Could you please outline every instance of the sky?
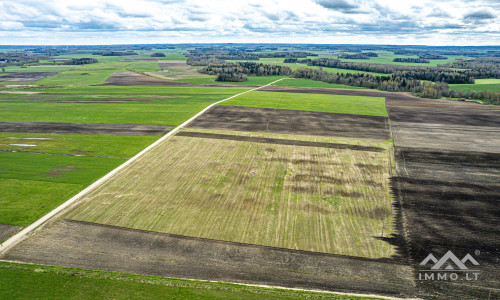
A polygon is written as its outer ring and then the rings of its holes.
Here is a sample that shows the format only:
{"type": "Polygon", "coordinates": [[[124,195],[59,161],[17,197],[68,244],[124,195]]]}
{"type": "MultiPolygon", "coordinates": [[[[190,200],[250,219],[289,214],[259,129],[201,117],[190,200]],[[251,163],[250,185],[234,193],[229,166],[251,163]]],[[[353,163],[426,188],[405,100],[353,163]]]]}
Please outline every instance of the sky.
{"type": "Polygon", "coordinates": [[[90,0],[0,0],[0,44],[7,45],[155,44],[176,43],[303,43],[340,44],[440,45],[500,45],[500,0],[469,1],[465,0],[426,0],[412,1],[398,0],[248,0],[90,0]]]}

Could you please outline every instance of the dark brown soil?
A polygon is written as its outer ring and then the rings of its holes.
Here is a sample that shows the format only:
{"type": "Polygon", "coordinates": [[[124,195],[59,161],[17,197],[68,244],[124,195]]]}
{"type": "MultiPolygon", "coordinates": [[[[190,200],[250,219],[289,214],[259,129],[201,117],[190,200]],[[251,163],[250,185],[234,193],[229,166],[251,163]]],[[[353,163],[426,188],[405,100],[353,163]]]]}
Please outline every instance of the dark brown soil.
{"type": "Polygon", "coordinates": [[[397,122],[391,122],[394,141],[396,146],[451,151],[449,150],[460,151],[464,150],[476,152],[492,152],[490,153],[500,152],[500,127],[469,126],[465,125],[455,125],[433,124],[419,123],[397,122]]]}
{"type": "Polygon", "coordinates": [[[245,141],[257,143],[277,144],[282,145],[290,145],[312,147],[330,148],[337,149],[348,149],[352,150],[361,151],[382,152],[386,150],[378,147],[373,147],[356,145],[329,143],[315,142],[309,141],[305,141],[282,139],[269,138],[255,137],[245,136],[231,135],[219,134],[196,132],[187,132],[183,131],[176,134],[176,136],[182,136],[202,138],[217,139],[240,141],[245,141]]]}
{"type": "Polygon", "coordinates": [[[0,243],[6,240],[17,232],[23,228],[21,226],[17,226],[4,224],[0,224],[0,243]]]}
{"type": "Polygon", "coordinates": [[[162,136],[176,126],[164,125],[152,125],[130,124],[113,124],[91,123],[69,123],[47,122],[0,122],[0,132],[20,132],[43,133],[62,133],[85,134],[101,134],[124,135],[162,136]]]}
{"type": "Polygon", "coordinates": [[[260,132],[268,132],[326,136],[334,136],[385,140],[390,138],[388,119],[384,117],[343,114],[290,110],[280,109],[227,106],[220,105],[214,107],[191,123],[188,127],[195,128],[220,129],[241,131],[260,132]]]}
{"type": "Polygon", "coordinates": [[[424,298],[475,299],[499,296],[498,291],[500,279],[500,229],[498,225],[500,221],[500,196],[498,186],[470,183],[462,183],[398,177],[393,179],[393,184],[399,199],[397,209],[401,211],[404,220],[407,235],[410,258],[416,269],[423,269],[418,266],[431,252],[438,259],[450,250],[461,259],[467,254],[473,255],[480,265],[473,268],[480,271],[479,280],[467,282],[418,281],[420,292],[420,296],[424,298]],[[491,294],[491,289],[498,289],[491,294]]]}
{"type": "Polygon", "coordinates": [[[178,81],[166,80],[140,74],[132,72],[116,72],[106,80],[105,83],[97,85],[95,86],[175,86],[198,87],[206,86],[215,87],[256,87],[258,86],[242,85],[213,84],[207,84],[191,83],[178,81]]]}
{"type": "Polygon", "coordinates": [[[393,261],[367,259],[284,249],[195,238],[72,221],[60,221],[47,230],[41,232],[22,242],[3,257],[5,259],[44,264],[117,271],[182,278],[186,278],[283,286],[288,287],[364,293],[373,293],[390,295],[411,296],[413,291],[410,268],[393,261]]]}
{"type": "Polygon", "coordinates": [[[0,82],[7,82],[36,81],[59,73],[57,72],[19,72],[17,73],[11,73],[7,75],[3,76],[0,76],[0,82]]]}

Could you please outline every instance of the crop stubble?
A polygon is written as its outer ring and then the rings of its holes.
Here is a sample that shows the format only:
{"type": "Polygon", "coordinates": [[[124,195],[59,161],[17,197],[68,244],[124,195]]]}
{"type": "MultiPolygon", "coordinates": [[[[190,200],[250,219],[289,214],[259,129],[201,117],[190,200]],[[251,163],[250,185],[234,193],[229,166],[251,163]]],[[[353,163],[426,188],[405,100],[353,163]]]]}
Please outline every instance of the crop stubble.
{"type": "MultiPolygon", "coordinates": [[[[286,248],[375,258],[388,257],[394,254],[393,246],[376,238],[391,234],[391,200],[388,193],[388,152],[376,152],[301,146],[256,143],[241,141],[174,136],[84,198],[81,205],[68,215],[70,219],[197,237],[286,248]]],[[[387,144],[379,143],[374,146],[388,148],[387,144]]]]}

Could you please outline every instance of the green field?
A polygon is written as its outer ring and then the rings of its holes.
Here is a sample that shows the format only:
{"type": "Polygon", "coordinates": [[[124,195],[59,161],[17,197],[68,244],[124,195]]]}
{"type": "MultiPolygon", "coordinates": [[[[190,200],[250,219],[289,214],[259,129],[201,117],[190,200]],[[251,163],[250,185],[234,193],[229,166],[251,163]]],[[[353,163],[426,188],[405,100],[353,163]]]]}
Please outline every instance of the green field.
{"type": "MultiPolygon", "coordinates": [[[[247,133],[253,136],[340,143],[352,143],[383,148],[388,151],[378,152],[273,144],[176,136],[171,137],[149,152],[140,161],[136,161],[107,183],[83,197],[79,205],[63,217],[83,221],[196,237],[278,247],[373,258],[389,257],[394,254],[394,247],[376,237],[392,233],[392,208],[388,185],[388,164],[390,143],[361,141],[343,138],[300,136],[259,133],[247,133]]],[[[209,131],[202,131],[228,134],[227,131],[209,131]]],[[[246,135],[239,132],[229,132],[234,135],[246,135]]]]}
{"type": "Polygon", "coordinates": [[[309,87],[328,88],[332,88],[353,89],[366,89],[362,87],[350,86],[346,85],[329,83],[325,82],[312,80],[308,79],[301,79],[298,78],[294,79],[289,79],[280,81],[272,85],[276,86],[280,86],[301,87],[309,87]]]}
{"type": "Polygon", "coordinates": [[[283,93],[255,91],[221,103],[223,105],[285,109],[326,112],[334,113],[357,114],[363,115],[388,116],[385,106],[385,99],[381,97],[371,97],[355,96],[333,95],[298,93],[283,93]]]}
{"type": "Polygon", "coordinates": [[[286,299],[378,299],[370,297],[361,297],[335,294],[256,287],[225,283],[216,283],[192,280],[180,279],[102,271],[97,271],[73,268],[22,264],[0,262],[0,277],[3,281],[0,285],[0,298],[11,299],[167,299],[286,299]]]}
{"type": "Polygon", "coordinates": [[[48,153],[71,154],[82,155],[124,157],[132,157],[160,137],[152,136],[105,135],[97,134],[86,135],[84,134],[61,134],[39,133],[18,133],[0,132],[0,150],[21,151],[48,153]],[[9,144],[32,144],[37,146],[31,147],[13,146],[9,144]]]}
{"type": "Polygon", "coordinates": [[[462,90],[464,91],[469,90],[480,91],[484,90],[495,91],[500,91],[500,79],[476,79],[474,84],[451,84],[449,85],[450,89],[458,90],[462,90]]]}
{"type": "MultiPolygon", "coordinates": [[[[122,97],[117,100],[132,100],[132,102],[116,103],[63,103],[62,100],[86,100],[90,101],[97,100],[102,100],[102,96],[94,95],[74,95],[70,97],[57,95],[47,97],[36,95],[28,95],[6,96],[0,107],[0,121],[35,122],[59,122],[82,123],[103,123],[138,124],[178,125],[197,113],[210,104],[228,97],[235,92],[226,89],[220,91],[228,94],[209,94],[208,88],[198,88],[199,95],[185,88],[175,88],[170,90],[170,95],[163,97],[122,97]],[[145,101],[134,102],[134,99],[145,101]]],[[[163,88],[163,94],[169,94],[169,88],[163,88]]],[[[118,89],[114,92],[120,93],[128,89],[118,89]]],[[[0,95],[1,100],[4,95],[0,95]]],[[[115,90],[104,88],[106,90],[115,90]]]]}

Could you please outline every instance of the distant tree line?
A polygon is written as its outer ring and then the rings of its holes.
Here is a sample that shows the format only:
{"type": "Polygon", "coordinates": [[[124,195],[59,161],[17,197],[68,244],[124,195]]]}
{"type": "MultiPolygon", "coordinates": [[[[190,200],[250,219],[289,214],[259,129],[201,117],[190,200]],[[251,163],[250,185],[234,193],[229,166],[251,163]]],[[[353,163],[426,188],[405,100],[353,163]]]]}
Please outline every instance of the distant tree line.
{"type": "Polygon", "coordinates": [[[469,72],[473,72],[476,79],[485,78],[500,78],[500,58],[492,57],[481,57],[471,60],[458,60],[451,63],[441,65],[441,66],[451,68],[463,70],[467,70],[469,72]]]}
{"type": "Polygon", "coordinates": [[[239,73],[218,73],[216,76],[216,81],[229,82],[242,82],[247,81],[247,74],[239,73]]]}
{"type": "Polygon", "coordinates": [[[197,66],[206,66],[210,64],[219,64],[223,63],[227,60],[258,60],[261,58],[304,58],[308,56],[319,56],[311,52],[300,51],[278,52],[266,52],[258,53],[239,50],[213,49],[211,48],[203,49],[199,49],[189,50],[186,55],[187,57],[187,64],[197,66]]]}
{"type": "Polygon", "coordinates": [[[348,85],[394,92],[411,92],[425,98],[431,98],[438,99],[444,97],[485,100],[483,101],[494,104],[499,104],[500,100],[500,92],[496,91],[458,91],[449,89],[447,83],[443,82],[431,82],[414,79],[409,79],[395,75],[381,76],[375,76],[370,74],[360,73],[348,73],[344,74],[336,73],[329,73],[325,71],[307,68],[299,68],[292,73],[292,77],[298,78],[302,78],[331,83],[348,85]]]}
{"type": "Polygon", "coordinates": [[[449,58],[447,57],[442,55],[432,54],[422,54],[418,57],[422,59],[433,60],[444,60],[449,58]]]}
{"type": "Polygon", "coordinates": [[[393,62],[398,62],[415,63],[429,63],[430,61],[426,59],[418,58],[395,58],[394,57],[393,62]]]}
{"type": "Polygon", "coordinates": [[[66,65],[80,65],[96,63],[98,62],[98,60],[94,58],[73,58],[70,60],[63,63],[66,65]]]}
{"type": "MultiPolygon", "coordinates": [[[[218,80],[218,79],[234,77],[234,78],[238,78],[239,74],[242,74],[256,76],[277,76],[281,75],[286,76],[290,75],[292,71],[290,67],[284,66],[273,65],[251,62],[236,62],[234,63],[211,64],[205,67],[198,70],[201,73],[217,76],[216,80],[221,81],[227,81],[225,80],[218,80]]],[[[233,79],[228,81],[234,81],[233,79]]]]}
{"type": "Polygon", "coordinates": [[[111,56],[124,56],[137,55],[139,54],[133,51],[96,51],[98,52],[93,52],[92,55],[111,56]]]}
{"type": "Polygon", "coordinates": [[[345,62],[337,59],[325,58],[319,58],[311,61],[308,65],[326,67],[346,69],[356,70],[368,72],[374,72],[388,74],[393,74],[400,77],[412,80],[424,80],[438,82],[445,82],[451,84],[473,84],[475,73],[469,70],[465,71],[459,71],[446,68],[441,68],[426,66],[411,66],[401,65],[379,64],[355,62],[345,62]]]}
{"type": "Polygon", "coordinates": [[[152,54],[151,53],[151,57],[164,57],[167,56],[163,53],[161,52],[157,52],[152,54]]]}
{"type": "Polygon", "coordinates": [[[359,52],[361,53],[349,54],[348,53],[340,54],[339,53],[338,58],[347,59],[369,59],[372,57],[378,57],[378,54],[374,52],[359,52]]]}

